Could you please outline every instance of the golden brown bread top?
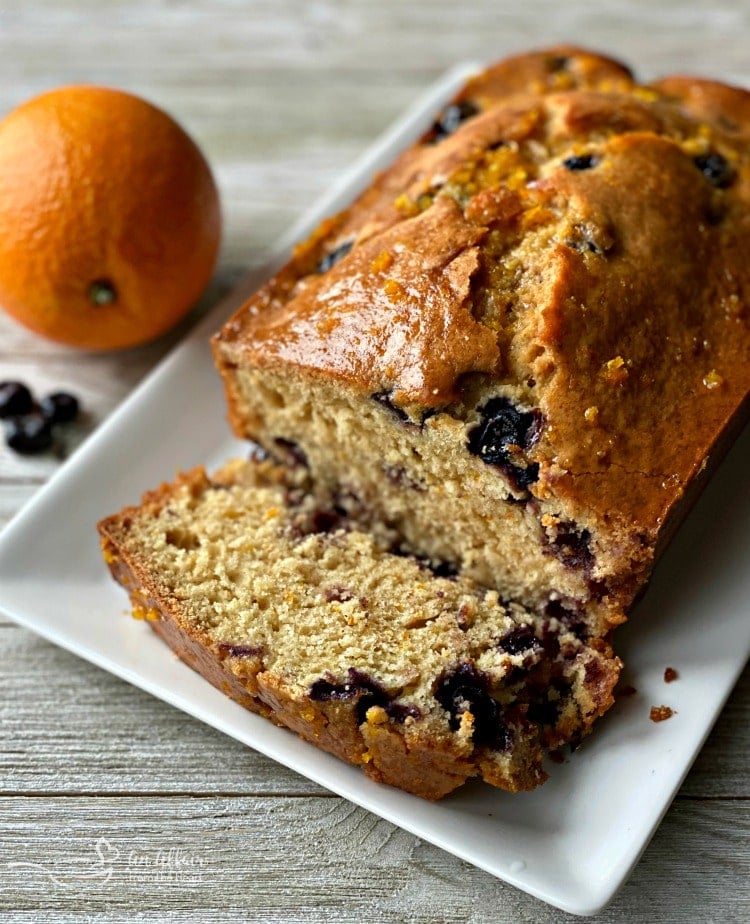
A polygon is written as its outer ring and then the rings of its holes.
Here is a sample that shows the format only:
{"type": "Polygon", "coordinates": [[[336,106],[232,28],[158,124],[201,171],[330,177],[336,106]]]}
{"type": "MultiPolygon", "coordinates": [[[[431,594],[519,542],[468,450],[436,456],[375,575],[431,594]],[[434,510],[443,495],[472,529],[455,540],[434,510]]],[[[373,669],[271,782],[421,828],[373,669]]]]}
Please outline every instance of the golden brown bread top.
{"type": "Polygon", "coordinates": [[[293,260],[234,317],[217,338],[217,351],[224,359],[337,380],[363,394],[388,392],[396,405],[447,410],[508,384],[545,416],[546,428],[533,453],[542,470],[532,493],[568,500],[593,524],[641,524],[644,543],[652,543],[667,514],[750,389],[750,340],[747,315],[750,281],[750,168],[749,163],[750,93],[709,81],[674,76],[643,87],[618,63],[567,46],[511,59],[474,78],[457,98],[458,129],[446,136],[439,127],[399,158],[347,212],[328,221],[297,252],[293,260]],[[325,272],[316,271],[322,258],[353,241],[355,246],[325,272]]]}

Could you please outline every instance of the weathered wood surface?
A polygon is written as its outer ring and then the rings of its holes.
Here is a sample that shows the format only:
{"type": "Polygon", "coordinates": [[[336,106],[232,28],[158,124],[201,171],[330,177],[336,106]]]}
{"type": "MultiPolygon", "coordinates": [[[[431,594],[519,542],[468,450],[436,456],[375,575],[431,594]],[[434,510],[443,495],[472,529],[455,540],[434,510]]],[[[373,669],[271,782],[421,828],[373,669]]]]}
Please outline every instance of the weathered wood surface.
{"type": "MultiPolygon", "coordinates": [[[[180,921],[377,922],[552,922],[569,918],[308,782],[303,778],[0,618],[0,921],[180,921]]],[[[499,4],[496,0],[380,0],[193,0],[118,0],[102,4],[94,0],[19,0],[0,6],[0,114],[44,88],[76,81],[114,84],[142,94],[175,113],[201,144],[217,173],[225,208],[225,236],[220,268],[203,305],[209,306],[407,104],[441,72],[461,59],[489,60],[511,51],[566,39],[615,52],[648,76],[671,71],[698,71],[750,83],[750,9],[745,2],[665,2],[645,4],[615,0],[499,4]]],[[[595,921],[728,922],[750,920],[750,787],[747,774],[750,673],[746,671],[678,797],[624,890],[595,921]]],[[[111,356],[75,353],[38,340],[0,316],[0,379],[19,376],[38,389],[67,386],[82,396],[88,414],[59,455],[69,452],[98,425],[177,339],[179,331],[152,345],[111,356]]],[[[60,458],[21,459],[0,448],[0,527],[60,465],[60,458]]]]}

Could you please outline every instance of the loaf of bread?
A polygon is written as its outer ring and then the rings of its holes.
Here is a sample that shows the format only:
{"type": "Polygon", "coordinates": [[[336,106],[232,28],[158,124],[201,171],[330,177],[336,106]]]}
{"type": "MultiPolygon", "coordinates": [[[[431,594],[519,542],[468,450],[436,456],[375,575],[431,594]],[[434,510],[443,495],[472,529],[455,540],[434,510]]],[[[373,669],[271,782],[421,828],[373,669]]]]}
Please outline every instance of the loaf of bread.
{"type": "Polygon", "coordinates": [[[140,507],[127,509],[99,524],[105,558],[116,579],[130,591],[135,616],[145,619],[183,659],[236,700],[349,762],[362,766],[370,776],[428,798],[438,798],[475,775],[510,791],[532,789],[545,778],[544,751],[580,739],[611,702],[619,665],[606,644],[583,641],[575,628],[553,617],[541,617],[458,574],[437,575],[426,562],[401,551],[397,537],[384,530],[365,533],[338,511],[321,509],[296,472],[267,462],[235,461],[210,478],[199,469],[146,496],[140,507]]]}
{"type": "Polygon", "coordinates": [[[512,58],[473,78],[431,128],[345,212],[325,222],[284,268],[245,305],[214,339],[216,361],[224,379],[233,429],[279,457],[305,458],[319,494],[363,521],[386,523],[414,553],[459,565],[463,573],[530,608],[586,624],[591,634],[604,637],[624,616],[642,588],[664,543],[726,441],[738,428],[750,384],[750,251],[749,170],[750,93],[716,83],[679,77],[639,86],[623,66],[569,47],[512,58]]]}
{"type": "Polygon", "coordinates": [[[232,465],[212,478],[196,471],[100,525],[106,559],[151,625],[184,659],[232,697],[382,780],[433,799],[475,776],[512,791],[532,788],[544,778],[544,752],[581,739],[610,704],[620,665],[611,648],[611,630],[625,619],[672,531],[744,419],[750,385],[750,93],[716,83],[677,76],[642,86],[618,62],[568,47],[511,58],[475,77],[437,118],[433,127],[344,212],[325,221],[282,270],[242,307],[212,341],[235,433],[258,443],[268,458],[232,465]]]}

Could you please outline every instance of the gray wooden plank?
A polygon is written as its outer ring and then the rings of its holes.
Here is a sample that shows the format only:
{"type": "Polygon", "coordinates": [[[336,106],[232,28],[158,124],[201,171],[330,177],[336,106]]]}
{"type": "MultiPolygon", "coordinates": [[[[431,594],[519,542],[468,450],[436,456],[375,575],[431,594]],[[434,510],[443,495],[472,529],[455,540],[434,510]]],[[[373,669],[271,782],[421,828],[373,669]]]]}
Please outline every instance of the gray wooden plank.
{"type": "Polygon", "coordinates": [[[587,3],[553,4],[539,0],[518,4],[501,4],[488,0],[457,4],[450,0],[410,3],[385,0],[374,6],[366,0],[331,0],[313,3],[302,0],[254,0],[250,10],[233,0],[199,0],[186,7],[168,0],[100,3],[92,0],[61,4],[56,0],[38,0],[33,4],[6,4],[0,20],[8,44],[24,62],[26,81],[63,64],[73,78],[140,74],[167,80],[172,73],[188,70],[196,87],[209,86],[231,74],[254,74],[271,69],[318,71],[328,68],[383,71],[390,63],[402,72],[442,67],[466,56],[499,57],[515,49],[574,39],[587,44],[636,56],[651,68],[660,70],[716,68],[741,72],[747,65],[743,37],[749,23],[746,5],[730,2],[709,5],[696,0],[662,0],[657,4],[639,4],[637,10],[622,0],[598,0],[595,16],[587,3]],[[66,34],[73,36],[80,55],[71,55],[60,38],[66,34]],[[688,60],[700,43],[700,60],[688,60]]]}
{"type": "Polygon", "coordinates": [[[0,793],[60,793],[138,792],[144,795],[167,792],[207,793],[214,792],[298,794],[323,793],[321,788],[271,760],[130,685],[7,622],[0,629],[0,793]]]}
{"type": "MultiPolygon", "coordinates": [[[[0,911],[3,921],[67,921],[160,920],[159,915],[182,913],[181,920],[292,922],[432,922],[486,924],[526,921],[542,924],[570,918],[344,800],[315,798],[177,797],[149,799],[114,797],[56,799],[0,798],[0,911]]],[[[750,862],[746,851],[738,850],[750,833],[750,803],[677,803],[670,811],[631,880],[606,911],[591,919],[599,923],[657,921],[663,924],[747,921],[750,862]]]]}

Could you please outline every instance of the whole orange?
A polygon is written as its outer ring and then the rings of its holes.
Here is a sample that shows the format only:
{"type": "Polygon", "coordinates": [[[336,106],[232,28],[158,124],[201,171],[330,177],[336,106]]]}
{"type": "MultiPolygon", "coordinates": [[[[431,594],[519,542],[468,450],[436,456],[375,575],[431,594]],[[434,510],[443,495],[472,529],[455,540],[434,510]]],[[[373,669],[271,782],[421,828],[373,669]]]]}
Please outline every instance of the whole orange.
{"type": "Polygon", "coordinates": [[[0,122],[0,306],[28,328],[53,339],[80,348],[114,349],[149,341],[174,325],[194,304],[212,275],[219,247],[221,218],[218,193],[211,171],[196,144],[169,115],[140,98],[119,90],[90,86],[68,86],[45,93],[16,108],[0,122]]]}

